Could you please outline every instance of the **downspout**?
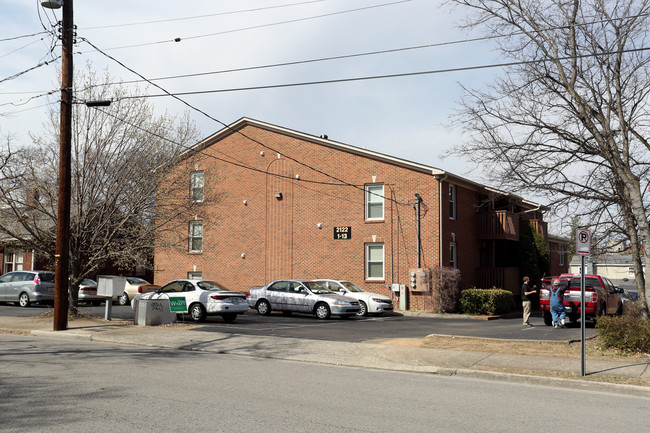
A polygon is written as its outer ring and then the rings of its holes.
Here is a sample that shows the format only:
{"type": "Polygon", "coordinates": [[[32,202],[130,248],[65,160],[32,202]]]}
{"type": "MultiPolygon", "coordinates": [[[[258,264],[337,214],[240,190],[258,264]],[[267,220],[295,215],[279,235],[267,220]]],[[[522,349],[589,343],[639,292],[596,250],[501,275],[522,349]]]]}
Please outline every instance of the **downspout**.
{"type": "Polygon", "coordinates": [[[439,213],[439,266],[442,267],[443,265],[443,261],[442,238],[442,220],[443,222],[442,202],[443,182],[447,179],[448,175],[446,174],[442,177],[439,175],[435,175],[434,178],[438,180],[439,184],[439,207],[438,205],[439,213]]]}
{"type": "Polygon", "coordinates": [[[416,236],[417,264],[417,268],[421,268],[421,247],[420,242],[421,244],[420,221],[420,208],[421,198],[419,193],[415,193],[416,201],[416,236]]]}

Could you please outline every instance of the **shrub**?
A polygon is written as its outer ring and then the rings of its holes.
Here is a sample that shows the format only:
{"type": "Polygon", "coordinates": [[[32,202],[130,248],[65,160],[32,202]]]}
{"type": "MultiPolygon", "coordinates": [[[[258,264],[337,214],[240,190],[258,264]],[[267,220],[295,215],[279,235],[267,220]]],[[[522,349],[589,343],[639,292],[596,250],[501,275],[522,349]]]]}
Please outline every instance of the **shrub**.
{"type": "Polygon", "coordinates": [[[463,312],[467,314],[482,315],[495,315],[508,313],[512,305],[512,293],[506,290],[498,289],[494,287],[490,289],[479,289],[472,287],[461,292],[460,301],[463,312]]]}
{"type": "Polygon", "coordinates": [[[435,309],[440,312],[448,313],[457,311],[460,294],[459,282],[460,280],[460,270],[448,267],[437,267],[432,270],[432,278],[435,288],[433,292],[435,309]]]}
{"type": "Polygon", "coordinates": [[[605,348],[613,348],[628,352],[633,352],[650,353],[650,321],[644,318],[632,306],[621,316],[611,316],[599,317],[596,324],[597,329],[602,343],[605,348]]]}

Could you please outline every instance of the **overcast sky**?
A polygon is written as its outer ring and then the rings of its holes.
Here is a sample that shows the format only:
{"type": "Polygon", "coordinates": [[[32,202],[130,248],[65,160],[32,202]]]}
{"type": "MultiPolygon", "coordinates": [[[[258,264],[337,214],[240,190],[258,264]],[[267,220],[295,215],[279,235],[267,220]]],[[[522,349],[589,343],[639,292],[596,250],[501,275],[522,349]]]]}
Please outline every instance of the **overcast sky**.
{"type": "MultiPolygon", "coordinates": [[[[245,116],[314,135],[326,134],[333,140],[433,166],[484,183],[475,168],[459,158],[441,159],[441,154],[461,141],[460,135],[445,126],[461,95],[460,84],[480,88],[502,71],[495,69],[434,73],[441,70],[493,64],[500,61],[487,42],[444,43],[462,41],[478,35],[467,35],[456,28],[463,11],[453,14],[437,0],[245,0],[197,1],[146,0],[76,1],[73,8],[78,38],[73,61],[78,69],[89,60],[97,71],[107,68],[115,79],[127,81],[139,79],[133,73],[80,39],[84,38],[132,70],[149,79],[241,69],[237,71],[155,81],[169,92],[199,92],[180,97],[227,125],[245,116]],[[338,81],[330,83],[247,90],[238,89],[315,82],[338,81]],[[435,72],[390,78],[347,81],[341,80],[423,72],[435,72]],[[411,49],[375,55],[349,56],[405,48],[411,49]],[[240,70],[297,61],[294,65],[240,70]],[[341,57],[335,60],[307,62],[332,57],[341,57]]],[[[45,120],[47,104],[59,105],[60,60],[49,61],[61,54],[60,42],[51,50],[53,39],[42,31],[61,18],[61,10],[41,9],[40,0],[0,0],[0,135],[13,134],[18,142],[28,140],[27,131],[37,132],[45,120]],[[51,63],[31,70],[45,60],[51,63]],[[54,90],[50,97],[39,96],[54,90]]],[[[167,96],[150,99],[158,110],[179,115],[188,108],[167,96]]],[[[222,129],[222,125],[197,112],[190,113],[204,137],[222,129]]],[[[149,95],[161,94],[160,90],[150,86],[149,95]]]]}

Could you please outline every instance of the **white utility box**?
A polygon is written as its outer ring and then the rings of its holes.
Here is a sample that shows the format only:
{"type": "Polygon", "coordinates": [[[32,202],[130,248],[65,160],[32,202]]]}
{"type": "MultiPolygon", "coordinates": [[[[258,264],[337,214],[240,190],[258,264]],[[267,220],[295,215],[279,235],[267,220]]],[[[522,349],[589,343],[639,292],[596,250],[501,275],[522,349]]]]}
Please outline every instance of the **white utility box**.
{"type": "Polygon", "coordinates": [[[135,314],[134,325],[155,326],[170,323],[174,323],[176,320],[176,313],[170,312],[170,304],[168,299],[134,299],[135,303],[135,314]]]}

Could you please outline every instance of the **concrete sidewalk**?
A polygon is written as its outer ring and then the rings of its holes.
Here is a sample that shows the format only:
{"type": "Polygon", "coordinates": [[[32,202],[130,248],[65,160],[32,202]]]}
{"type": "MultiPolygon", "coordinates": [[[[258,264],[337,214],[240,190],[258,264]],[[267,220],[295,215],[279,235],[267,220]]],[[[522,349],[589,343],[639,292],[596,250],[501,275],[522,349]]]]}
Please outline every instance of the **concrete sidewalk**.
{"type": "Polygon", "coordinates": [[[162,326],[137,326],[125,321],[106,321],[100,318],[75,319],[68,323],[68,329],[64,331],[54,331],[52,318],[36,317],[0,317],[0,333],[19,333],[28,335],[85,340],[109,343],[126,344],[182,350],[191,350],[236,355],[319,363],[334,365],[410,372],[461,376],[503,381],[598,391],[650,397],[650,357],[645,363],[635,363],[586,359],[586,378],[580,378],[581,360],[472,351],[466,351],[398,346],[388,343],[353,343],[261,336],[236,335],[214,332],[206,333],[193,329],[192,325],[178,324],[162,326]],[[646,385],[631,385],[615,383],[629,378],[641,381],[646,385]]]}

